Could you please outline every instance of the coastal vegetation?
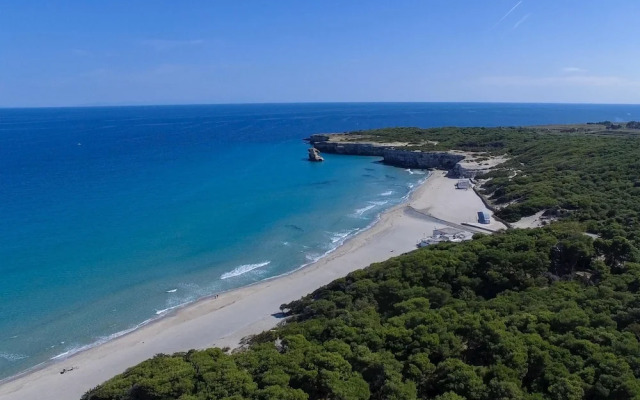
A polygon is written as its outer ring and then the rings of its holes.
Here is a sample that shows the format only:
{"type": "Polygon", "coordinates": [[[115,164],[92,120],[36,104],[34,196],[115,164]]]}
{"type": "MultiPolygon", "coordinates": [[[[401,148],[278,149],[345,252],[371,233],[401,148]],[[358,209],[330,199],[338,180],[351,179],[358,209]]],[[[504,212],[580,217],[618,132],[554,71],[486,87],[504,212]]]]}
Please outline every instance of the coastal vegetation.
{"type": "Polygon", "coordinates": [[[353,137],[373,141],[410,143],[412,148],[429,151],[460,150],[476,152],[482,156],[507,155],[509,159],[487,175],[481,191],[509,222],[543,210],[559,220],[540,229],[512,230],[491,235],[476,235],[471,242],[445,243],[420,249],[352,273],[281,308],[287,323],[253,337],[238,351],[211,349],[156,356],[128,370],[85,394],[82,400],[239,399],[428,399],[451,400],[530,399],[640,399],[640,171],[640,137],[625,129],[610,131],[603,125],[592,124],[577,127],[389,129],[352,133],[353,137]]]}
{"type": "Polygon", "coordinates": [[[640,130],[613,133],[606,130],[606,125],[588,124],[575,126],[479,128],[458,128],[454,127],[429,129],[409,128],[392,128],[352,133],[355,138],[382,142],[393,141],[410,143],[413,150],[434,151],[460,150],[489,155],[506,155],[510,159],[481,178],[486,179],[480,190],[497,209],[496,215],[509,222],[514,222],[523,217],[545,210],[548,215],[579,222],[585,230],[608,240],[618,237],[631,241],[638,247],[640,243],[640,130]]]}

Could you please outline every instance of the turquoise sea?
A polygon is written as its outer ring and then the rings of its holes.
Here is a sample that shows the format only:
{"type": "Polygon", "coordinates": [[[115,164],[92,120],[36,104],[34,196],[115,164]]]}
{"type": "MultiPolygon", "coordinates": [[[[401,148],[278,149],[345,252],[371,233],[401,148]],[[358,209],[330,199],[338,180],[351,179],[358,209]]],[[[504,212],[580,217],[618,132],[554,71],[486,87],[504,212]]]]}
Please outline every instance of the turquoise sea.
{"type": "Polygon", "coordinates": [[[290,272],[318,259],[373,223],[382,211],[402,201],[426,175],[422,172],[384,166],[375,158],[326,155],[326,163],[305,162],[307,145],[301,140],[313,133],[334,132],[390,126],[494,126],[640,119],[640,106],[601,105],[439,103],[343,104],[290,104],[23,109],[0,109],[0,379],[56,358],[62,358],[133,329],[181,305],[206,296],[290,272]]]}

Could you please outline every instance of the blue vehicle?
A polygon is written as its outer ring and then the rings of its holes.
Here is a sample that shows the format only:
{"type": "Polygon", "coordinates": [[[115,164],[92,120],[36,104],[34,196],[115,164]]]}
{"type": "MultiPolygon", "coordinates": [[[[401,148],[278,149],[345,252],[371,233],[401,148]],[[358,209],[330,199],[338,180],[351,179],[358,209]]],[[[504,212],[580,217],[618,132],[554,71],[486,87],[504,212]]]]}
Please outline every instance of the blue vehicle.
{"type": "Polygon", "coordinates": [[[478,222],[482,224],[490,224],[491,221],[489,212],[483,211],[479,211],[478,214],[478,222]]]}

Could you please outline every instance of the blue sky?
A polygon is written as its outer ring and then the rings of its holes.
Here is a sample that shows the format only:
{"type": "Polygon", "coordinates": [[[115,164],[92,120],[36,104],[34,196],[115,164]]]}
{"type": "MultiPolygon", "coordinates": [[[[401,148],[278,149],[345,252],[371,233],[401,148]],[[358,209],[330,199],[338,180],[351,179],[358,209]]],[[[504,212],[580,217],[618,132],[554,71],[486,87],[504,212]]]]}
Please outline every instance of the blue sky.
{"type": "Polygon", "coordinates": [[[88,105],[366,101],[452,101],[640,103],[640,0],[508,0],[332,1],[269,0],[255,1],[28,1],[0,0],[0,107],[88,105]]]}

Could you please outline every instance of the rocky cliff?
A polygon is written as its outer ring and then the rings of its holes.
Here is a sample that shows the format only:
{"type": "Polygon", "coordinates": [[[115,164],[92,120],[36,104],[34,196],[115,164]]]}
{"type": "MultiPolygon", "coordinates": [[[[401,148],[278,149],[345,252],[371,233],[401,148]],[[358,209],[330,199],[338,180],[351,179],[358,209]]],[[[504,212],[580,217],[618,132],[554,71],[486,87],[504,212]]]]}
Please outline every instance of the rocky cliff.
{"type": "Polygon", "coordinates": [[[384,144],[361,142],[349,142],[339,139],[342,135],[324,134],[311,135],[308,140],[314,147],[324,153],[351,155],[378,156],[383,157],[384,164],[407,168],[411,168],[428,169],[433,168],[438,169],[451,170],[465,177],[472,177],[476,175],[473,170],[469,170],[461,167],[457,168],[458,163],[465,159],[465,155],[451,152],[427,152],[406,150],[384,144]]]}
{"type": "Polygon", "coordinates": [[[315,135],[310,138],[310,143],[321,152],[326,153],[350,155],[378,156],[382,156],[387,147],[370,143],[336,142],[327,140],[325,141],[313,141],[315,136],[326,136],[324,135],[315,135]]]}
{"type": "Polygon", "coordinates": [[[448,170],[453,170],[457,163],[465,158],[464,155],[444,152],[429,152],[413,151],[394,149],[386,149],[383,153],[383,162],[390,165],[407,168],[413,168],[428,169],[432,168],[448,170]]]}

